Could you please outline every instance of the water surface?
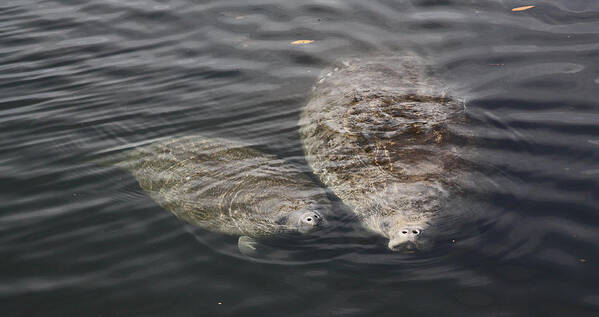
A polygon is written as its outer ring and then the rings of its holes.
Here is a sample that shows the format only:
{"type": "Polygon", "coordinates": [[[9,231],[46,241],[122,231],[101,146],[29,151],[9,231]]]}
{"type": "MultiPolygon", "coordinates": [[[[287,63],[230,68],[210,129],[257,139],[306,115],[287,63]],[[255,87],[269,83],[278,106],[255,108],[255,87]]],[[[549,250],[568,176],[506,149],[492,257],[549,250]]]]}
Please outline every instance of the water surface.
{"type": "Polygon", "coordinates": [[[10,0],[0,3],[0,313],[4,316],[204,316],[216,315],[349,316],[477,316],[596,315],[599,311],[599,181],[599,3],[585,0],[549,0],[535,3],[501,0],[475,1],[428,0],[212,1],[134,1],[10,0]],[[388,252],[379,238],[358,231],[348,220],[324,235],[295,243],[279,241],[289,260],[253,261],[236,253],[236,238],[207,232],[186,225],[154,203],[126,172],[89,163],[90,154],[163,137],[194,134],[225,137],[258,145],[260,149],[306,167],[296,124],[320,70],[341,57],[392,54],[415,50],[430,59],[456,96],[466,99],[477,142],[480,163],[488,167],[483,176],[488,182],[482,202],[463,201],[465,208],[475,208],[480,216],[471,227],[441,242],[432,253],[404,256],[388,252]],[[512,12],[511,8],[535,4],[531,10],[512,12]],[[290,44],[296,40],[315,40],[305,45],[290,44]]]}

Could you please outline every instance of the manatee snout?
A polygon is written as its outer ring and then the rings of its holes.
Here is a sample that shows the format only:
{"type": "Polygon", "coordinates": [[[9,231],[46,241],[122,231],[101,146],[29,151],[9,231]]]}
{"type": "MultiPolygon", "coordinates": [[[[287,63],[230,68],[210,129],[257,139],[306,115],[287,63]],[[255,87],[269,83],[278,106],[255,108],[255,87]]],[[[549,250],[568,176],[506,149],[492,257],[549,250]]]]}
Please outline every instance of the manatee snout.
{"type": "Polygon", "coordinates": [[[301,217],[301,224],[304,226],[314,226],[312,227],[318,226],[324,223],[325,221],[323,217],[319,212],[315,211],[309,211],[304,213],[301,217]]]}
{"type": "Polygon", "coordinates": [[[297,227],[298,231],[305,233],[312,231],[320,227],[325,226],[327,222],[325,218],[321,212],[313,209],[303,210],[299,210],[290,214],[287,221],[288,225],[292,226],[297,227]]]}
{"type": "Polygon", "coordinates": [[[395,232],[395,233],[391,238],[388,244],[388,248],[394,252],[407,253],[421,252],[430,250],[433,246],[433,242],[431,238],[426,235],[424,230],[420,228],[412,227],[405,227],[395,232]]]}

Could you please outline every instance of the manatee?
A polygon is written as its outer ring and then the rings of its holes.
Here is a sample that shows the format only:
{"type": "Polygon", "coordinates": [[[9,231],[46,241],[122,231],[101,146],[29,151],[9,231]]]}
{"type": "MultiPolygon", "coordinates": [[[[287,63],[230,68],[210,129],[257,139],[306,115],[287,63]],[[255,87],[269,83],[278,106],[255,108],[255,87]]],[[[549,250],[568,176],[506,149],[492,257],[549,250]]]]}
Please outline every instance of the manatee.
{"type": "Polygon", "coordinates": [[[111,160],[113,164],[130,172],[137,180],[141,188],[149,194],[156,202],[182,220],[211,231],[240,236],[238,246],[241,253],[254,256],[257,248],[261,246],[257,240],[287,233],[306,233],[326,225],[326,216],[331,205],[325,190],[309,177],[300,167],[237,142],[199,136],[182,137],[165,139],[124,152],[111,160]]]}
{"type": "Polygon", "coordinates": [[[464,101],[448,96],[444,83],[429,74],[430,66],[425,59],[414,54],[366,58],[356,58],[344,60],[323,71],[313,89],[312,95],[300,116],[300,132],[307,161],[321,181],[352,209],[360,223],[367,229],[388,239],[388,248],[395,251],[412,251],[427,250],[432,247],[433,228],[443,219],[447,211],[445,203],[452,193],[460,190],[460,179],[466,176],[467,163],[460,154],[460,141],[467,130],[464,101]]]}

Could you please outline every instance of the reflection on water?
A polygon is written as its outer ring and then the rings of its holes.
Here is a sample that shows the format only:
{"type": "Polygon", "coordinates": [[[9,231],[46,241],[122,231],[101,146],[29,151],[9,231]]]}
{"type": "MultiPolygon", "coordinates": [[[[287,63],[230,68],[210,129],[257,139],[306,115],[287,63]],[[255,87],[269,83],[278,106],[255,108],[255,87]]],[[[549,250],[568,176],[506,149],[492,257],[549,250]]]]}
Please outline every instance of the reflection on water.
{"type": "Polygon", "coordinates": [[[284,315],[445,315],[468,316],[495,315],[593,315],[599,308],[597,261],[599,234],[597,166],[599,147],[598,119],[599,4],[584,0],[550,0],[534,4],[501,0],[481,1],[208,1],[51,1],[11,0],[0,3],[0,185],[0,256],[0,312],[7,316],[52,315],[263,315],[274,312],[284,315]],[[162,137],[201,134],[252,143],[265,152],[310,169],[304,161],[297,122],[320,70],[342,57],[393,54],[415,50],[430,59],[456,95],[465,98],[476,141],[477,163],[485,167],[479,178],[485,182],[471,198],[456,198],[452,205],[483,216],[466,222],[448,220],[454,234],[441,238],[434,250],[425,254],[396,254],[388,252],[379,238],[359,229],[341,202],[335,228],[304,239],[283,239],[271,242],[281,250],[277,261],[253,261],[236,253],[236,237],[203,231],[177,220],[148,197],[126,172],[89,163],[90,154],[162,137]],[[511,12],[512,7],[536,5],[527,11],[511,12]],[[310,44],[294,45],[295,40],[315,40],[310,44]]]}

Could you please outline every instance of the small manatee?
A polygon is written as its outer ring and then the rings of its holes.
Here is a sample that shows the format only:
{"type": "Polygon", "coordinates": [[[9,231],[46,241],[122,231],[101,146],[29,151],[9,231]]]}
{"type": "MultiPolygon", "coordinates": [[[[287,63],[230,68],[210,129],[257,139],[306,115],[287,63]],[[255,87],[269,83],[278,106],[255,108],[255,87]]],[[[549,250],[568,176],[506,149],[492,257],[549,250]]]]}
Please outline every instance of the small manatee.
{"type": "Polygon", "coordinates": [[[144,191],[163,207],[185,221],[211,231],[240,236],[238,245],[241,253],[254,256],[264,247],[256,240],[286,233],[307,233],[324,226],[331,206],[325,190],[308,177],[300,167],[237,142],[199,136],[188,136],[162,140],[121,153],[111,160],[113,164],[130,172],[137,180],[144,191]]]}

